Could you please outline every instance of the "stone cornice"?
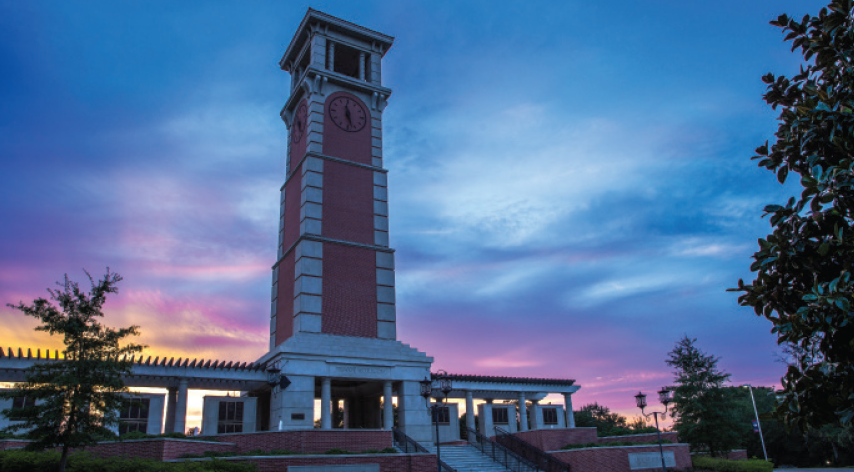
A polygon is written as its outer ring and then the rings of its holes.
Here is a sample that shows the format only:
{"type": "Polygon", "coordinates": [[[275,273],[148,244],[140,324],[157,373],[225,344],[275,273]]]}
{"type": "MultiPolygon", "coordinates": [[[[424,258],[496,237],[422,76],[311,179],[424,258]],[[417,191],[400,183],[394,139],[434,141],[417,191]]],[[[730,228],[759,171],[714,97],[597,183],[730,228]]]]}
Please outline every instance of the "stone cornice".
{"type": "Polygon", "coordinates": [[[367,28],[333,16],[315,9],[309,8],[291,40],[282,58],[279,62],[279,66],[284,70],[288,70],[287,67],[292,57],[300,51],[302,42],[310,38],[311,34],[310,28],[313,24],[322,24],[335,30],[342,31],[370,42],[376,42],[381,45],[380,54],[384,55],[394,41],[394,37],[367,28]]]}

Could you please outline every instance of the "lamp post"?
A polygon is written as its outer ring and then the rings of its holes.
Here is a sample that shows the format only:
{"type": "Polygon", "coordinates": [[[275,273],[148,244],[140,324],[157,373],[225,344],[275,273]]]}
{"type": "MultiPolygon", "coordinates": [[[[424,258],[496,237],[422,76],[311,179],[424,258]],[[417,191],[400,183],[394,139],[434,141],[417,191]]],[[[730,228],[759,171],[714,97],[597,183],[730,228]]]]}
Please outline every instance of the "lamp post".
{"type": "Polygon", "coordinates": [[[768,460],[767,453],[762,432],[761,425],[759,418],[757,409],[754,397],[752,390],[752,386],[748,384],[742,386],[749,389],[750,394],[755,415],[756,419],[757,427],[760,437],[760,441],[762,446],[764,456],[766,463],[768,460]]]}
{"type": "Polygon", "coordinates": [[[658,419],[658,415],[660,414],[663,420],[666,416],[668,405],[672,400],[671,396],[672,392],[664,386],[658,393],[660,402],[664,405],[665,408],[663,412],[652,412],[648,414],[644,413],[644,408],[647,406],[646,395],[640,392],[635,396],[637,405],[641,410],[643,416],[645,417],[654,416],[656,426],[662,466],[662,471],[666,472],[666,468],[660,431],[658,419]]]}
{"type": "MultiPolygon", "coordinates": [[[[433,391],[433,380],[426,378],[420,382],[421,386],[421,394],[427,403],[428,408],[431,412],[431,416],[432,420],[435,425],[436,437],[437,467],[437,472],[441,472],[440,447],[439,432],[438,413],[441,402],[430,406],[429,399],[432,395],[433,391]]],[[[446,403],[449,394],[452,390],[452,385],[451,380],[448,375],[444,370],[440,370],[433,376],[435,376],[439,389],[444,395],[446,403]]]]}

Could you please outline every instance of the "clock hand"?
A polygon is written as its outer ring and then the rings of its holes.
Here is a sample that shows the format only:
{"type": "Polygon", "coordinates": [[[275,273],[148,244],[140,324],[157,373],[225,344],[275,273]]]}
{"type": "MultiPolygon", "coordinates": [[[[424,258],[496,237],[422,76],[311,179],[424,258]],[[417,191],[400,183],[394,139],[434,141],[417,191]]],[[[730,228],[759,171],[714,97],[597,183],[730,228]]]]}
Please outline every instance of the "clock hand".
{"type": "Polygon", "coordinates": [[[345,105],[345,115],[349,123],[352,125],[351,113],[350,112],[349,107],[345,105]]]}

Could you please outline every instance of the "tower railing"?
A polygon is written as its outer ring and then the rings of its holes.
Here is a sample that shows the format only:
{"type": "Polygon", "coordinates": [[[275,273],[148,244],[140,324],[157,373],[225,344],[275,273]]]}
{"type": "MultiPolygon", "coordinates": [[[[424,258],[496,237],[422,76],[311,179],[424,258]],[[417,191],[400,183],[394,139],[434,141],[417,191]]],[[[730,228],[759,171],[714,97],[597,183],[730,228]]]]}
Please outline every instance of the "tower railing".
{"type": "Polygon", "coordinates": [[[570,465],[559,460],[542,450],[522,439],[515,436],[502,428],[494,427],[496,434],[495,441],[513,451],[522,457],[536,465],[538,471],[549,472],[570,472],[570,465]]]}
{"type": "MultiPolygon", "coordinates": [[[[392,429],[394,445],[404,453],[431,453],[430,451],[400,430],[395,428],[396,429],[392,429]]],[[[439,460],[443,472],[456,472],[458,471],[444,462],[439,460]]]]}
{"type": "Polygon", "coordinates": [[[512,472],[537,472],[538,470],[535,464],[517,454],[508,448],[489,438],[470,428],[466,428],[467,430],[469,443],[479,450],[482,453],[494,461],[499,463],[512,472]]]}

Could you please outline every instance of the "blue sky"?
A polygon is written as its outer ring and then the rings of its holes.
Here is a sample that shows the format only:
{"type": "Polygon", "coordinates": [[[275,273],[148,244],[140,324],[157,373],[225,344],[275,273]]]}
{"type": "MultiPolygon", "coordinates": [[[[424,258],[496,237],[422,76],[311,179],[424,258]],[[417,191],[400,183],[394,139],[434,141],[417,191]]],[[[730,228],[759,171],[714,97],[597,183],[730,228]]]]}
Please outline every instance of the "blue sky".
{"type": "MultiPolygon", "coordinates": [[[[289,90],[289,78],[276,64],[309,6],[397,37],[384,61],[383,82],[394,90],[384,117],[384,146],[390,181],[391,245],[397,249],[398,338],[436,357],[434,366],[451,372],[575,378],[582,387],[575,405],[596,401],[631,415],[636,390],[655,391],[673,378],[663,359],[681,335],[696,337],[701,348],[718,356],[736,384],[776,385],[783,371],[769,323],[736,304],[736,295],[724,290],[749,277],[750,255],[769,227],[760,210],[795,193],[749,161],[754,148],[774,136],[776,115],[761,99],[765,72],[794,74],[800,61],[768,21],[780,14],[817,14],[822,2],[777,0],[744,2],[372,2],[0,2],[0,155],[4,184],[0,190],[0,302],[32,301],[65,272],[80,280],[83,267],[97,274],[107,266],[126,277],[110,306],[109,323],[140,325],[151,353],[251,361],[265,352],[269,320],[269,270],[275,259],[278,189],[283,181],[287,129],[277,116],[289,90]]],[[[0,308],[0,346],[55,346],[18,312],[0,308]]]]}

